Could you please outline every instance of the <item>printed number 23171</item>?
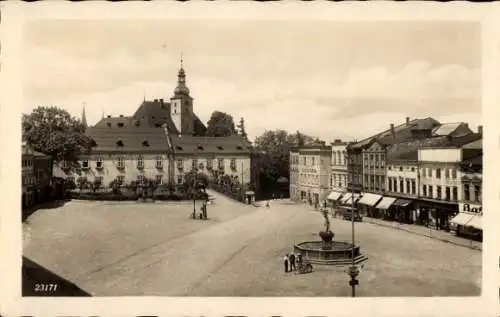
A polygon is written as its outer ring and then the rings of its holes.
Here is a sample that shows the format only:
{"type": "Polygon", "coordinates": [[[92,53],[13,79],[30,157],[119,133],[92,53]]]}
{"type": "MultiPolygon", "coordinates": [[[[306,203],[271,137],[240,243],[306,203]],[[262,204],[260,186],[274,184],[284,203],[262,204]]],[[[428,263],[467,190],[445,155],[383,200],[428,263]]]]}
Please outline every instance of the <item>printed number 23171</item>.
{"type": "Polygon", "coordinates": [[[35,284],[34,287],[35,287],[34,291],[37,292],[53,292],[57,290],[57,284],[35,284]]]}

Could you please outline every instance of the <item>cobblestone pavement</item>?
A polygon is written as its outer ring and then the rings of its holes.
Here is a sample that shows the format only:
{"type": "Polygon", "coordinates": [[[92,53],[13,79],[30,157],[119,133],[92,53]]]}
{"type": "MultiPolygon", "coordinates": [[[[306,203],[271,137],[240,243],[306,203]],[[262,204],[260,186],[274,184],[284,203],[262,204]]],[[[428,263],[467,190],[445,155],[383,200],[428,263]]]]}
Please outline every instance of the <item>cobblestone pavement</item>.
{"type": "MultiPolygon", "coordinates": [[[[243,205],[213,193],[217,202],[207,210],[211,219],[206,221],[188,219],[192,206],[188,204],[107,204],[91,202],[71,202],[59,209],[38,211],[29,220],[30,240],[24,244],[24,255],[73,282],[94,296],[144,295],[186,296],[349,296],[348,277],[343,267],[315,267],[312,274],[297,275],[283,272],[282,258],[297,242],[318,239],[317,233],[323,226],[322,215],[303,206],[284,202],[272,202],[270,208],[243,205]]],[[[356,239],[362,250],[369,258],[359,276],[358,296],[472,296],[480,294],[481,272],[481,252],[379,225],[364,222],[356,224],[356,239]]],[[[332,218],[331,224],[337,240],[351,239],[350,222],[332,218]]]]}

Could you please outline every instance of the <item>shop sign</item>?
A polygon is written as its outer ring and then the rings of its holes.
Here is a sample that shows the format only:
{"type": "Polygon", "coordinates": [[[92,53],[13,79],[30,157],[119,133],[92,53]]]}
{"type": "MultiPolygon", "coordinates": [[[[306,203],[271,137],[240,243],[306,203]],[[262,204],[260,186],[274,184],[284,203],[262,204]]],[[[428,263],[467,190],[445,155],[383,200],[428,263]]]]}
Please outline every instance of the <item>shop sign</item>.
{"type": "Polygon", "coordinates": [[[482,205],[471,204],[467,203],[460,203],[460,212],[475,214],[482,214],[482,205]]]}

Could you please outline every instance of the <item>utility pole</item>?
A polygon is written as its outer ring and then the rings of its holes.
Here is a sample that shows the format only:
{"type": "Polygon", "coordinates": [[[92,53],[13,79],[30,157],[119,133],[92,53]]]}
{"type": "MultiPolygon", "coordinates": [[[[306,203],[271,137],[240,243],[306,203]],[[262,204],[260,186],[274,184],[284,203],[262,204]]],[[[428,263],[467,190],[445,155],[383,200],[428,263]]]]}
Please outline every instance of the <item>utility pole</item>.
{"type": "Polygon", "coordinates": [[[356,292],[355,287],[360,283],[356,278],[359,274],[359,270],[355,263],[355,227],[354,220],[355,214],[354,209],[355,211],[354,192],[355,194],[354,185],[354,170],[353,161],[351,161],[351,170],[352,174],[351,179],[351,222],[352,238],[351,261],[351,265],[349,269],[349,273],[350,279],[349,284],[351,287],[351,297],[355,297],[356,292]]]}

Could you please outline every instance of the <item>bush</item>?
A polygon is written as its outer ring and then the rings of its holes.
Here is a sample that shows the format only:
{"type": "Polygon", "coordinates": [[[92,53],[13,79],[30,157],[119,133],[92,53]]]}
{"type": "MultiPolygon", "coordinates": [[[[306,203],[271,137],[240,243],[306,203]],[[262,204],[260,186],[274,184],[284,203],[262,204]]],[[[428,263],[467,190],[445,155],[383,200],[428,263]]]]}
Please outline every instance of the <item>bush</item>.
{"type": "MultiPolygon", "coordinates": [[[[168,189],[158,189],[152,192],[151,195],[140,197],[134,190],[127,188],[115,188],[113,189],[102,189],[98,191],[84,190],[82,191],[77,189],[69,192],[70,198],[83,200],[106,201],[136,201],[142,198],[144,200],[151,199],[156,200],[167,201],[172,200],[177,201],[194,199],[183,192],[175,191],[173,192],[168,189]]],[[[198,194],[197,199],[207,199],[208,195],[202,192],[198,194]]]]}

